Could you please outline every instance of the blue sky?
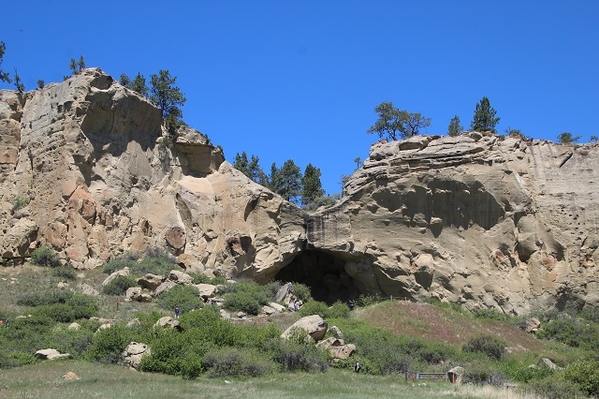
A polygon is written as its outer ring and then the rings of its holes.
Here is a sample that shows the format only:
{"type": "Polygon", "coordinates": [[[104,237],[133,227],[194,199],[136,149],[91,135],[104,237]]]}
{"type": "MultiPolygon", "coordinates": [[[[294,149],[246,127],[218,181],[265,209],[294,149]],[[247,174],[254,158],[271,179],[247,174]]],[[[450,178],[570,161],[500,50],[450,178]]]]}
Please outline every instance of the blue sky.
{"type": "MultiPolygon", "coordinates": [[[[599,4],[596,0],[559,1],[551,0],[432,0],[410,1],[395,0],[211,1],[125,1],[79,2],[22,0],[4,6],[0,37],[7,47],[2,69],[12,73],[15,66],[28,89],[35,89],[38,78],[52,83],[69,74],[69,60],[84,55],[88,66],[97,66],[118,79],[121,73],[151,75],[164,68],[169,70],[188,99],[183,109],[185,121],[224,148],[226,158],[232,162],[236,153],[244,152],[259,156],[262,168],[268,172],[273,161],[280,167],[289,158],[303,169],[309,162],[321,169],[323,185],[329,195],[340,191],[340,176],[353,173],[355,157],[367,158],[370,145],[379,138],[365,132],[377,120],[373,108],[383,101],[392,101],[396,107],[432,118],[432,124],[423,134],[446,134],[450,119],[457,114],[466,129],[470,125],[476,103],[486,95],[501,119],[496,130],[519,129],[527,136],[554,140],[566,130],[585,142],[599,133],[597,118],[599,111],[599,4]]],[[[1,82],[0,88],[12,88],[1,82]]]]}

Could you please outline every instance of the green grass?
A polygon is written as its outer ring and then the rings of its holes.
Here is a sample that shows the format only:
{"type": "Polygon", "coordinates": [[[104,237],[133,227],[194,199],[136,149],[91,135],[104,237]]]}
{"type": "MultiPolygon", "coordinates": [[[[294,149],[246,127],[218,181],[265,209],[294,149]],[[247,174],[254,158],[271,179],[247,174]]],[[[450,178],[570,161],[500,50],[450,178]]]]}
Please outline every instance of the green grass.
{"type": "Polygon", "coordinates": [[[175,397],[182,399],[189,398],[218,399],[242,398],[253,399],[315,398],[322,397],[335,399],[390,398],[470,398],[490,396],[471,396],[472,389],[465,387],[457,392],[449,382],[435,382],[427,381],[419,382],[405,381],[404,376],[375,376],[355,373],[345,370],[331,370],[325,373],[296,373],[276,374],[265,377],[249,379],[226,379],[201,377],[192,381],[183,380],[179,377],[157,374],[136,372],[119,366],[100,365],[81,361],[56,361],[5,370],[0,373],[0,397],[13,398],[25,398],[42,397],[46,399],[77,399],[90,397],[112,399],[137,397],[150,398],[160,398],[175,397]],[[66,381],[62,378],[70,370],[81,378],[77,381],[66,381]]]}

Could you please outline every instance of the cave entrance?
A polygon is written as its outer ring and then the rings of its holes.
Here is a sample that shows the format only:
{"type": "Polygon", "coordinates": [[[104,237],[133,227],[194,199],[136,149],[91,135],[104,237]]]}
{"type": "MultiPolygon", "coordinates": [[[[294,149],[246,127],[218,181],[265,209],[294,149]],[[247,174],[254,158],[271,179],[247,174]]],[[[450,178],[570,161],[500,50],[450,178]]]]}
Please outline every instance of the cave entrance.
{"type": "Polygon", "coordinates": [[[359,291],[353,279],[345,271],[345,260],[332,254],[326,252],[315,250],[306,250],[294,258],[292,262],[279,271],[275,278],[275,280],[285,283],[292,282],[304,284],[310,288],[312,297],[318,301],[324,302],[330,305],[339,300],[346,303],[354,299],[358,299],[359,291]]]}

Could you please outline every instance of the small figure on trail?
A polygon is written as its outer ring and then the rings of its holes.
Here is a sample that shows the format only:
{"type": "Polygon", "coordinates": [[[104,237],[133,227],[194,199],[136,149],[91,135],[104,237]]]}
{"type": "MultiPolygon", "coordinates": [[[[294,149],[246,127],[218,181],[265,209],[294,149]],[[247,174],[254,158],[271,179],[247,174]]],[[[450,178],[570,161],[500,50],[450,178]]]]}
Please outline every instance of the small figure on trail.
{"type": "Polygon", "coordinates": [[[361,366],[359,362],[356,362],[354,367],[354,371],[357,373],[359,373],[361,369],[361,366]]]}
{"type": "Polygon", "coordinates": [[[299,300],[296,299],[294,302],[294,311],[299,311],[300,304],[299,300]]]}
{"type": "Polygon", "coordinates": [[[175,306],[174,311],[176,320],[177,319],[179,318],[180,310],[178,306],[175,306]]]}

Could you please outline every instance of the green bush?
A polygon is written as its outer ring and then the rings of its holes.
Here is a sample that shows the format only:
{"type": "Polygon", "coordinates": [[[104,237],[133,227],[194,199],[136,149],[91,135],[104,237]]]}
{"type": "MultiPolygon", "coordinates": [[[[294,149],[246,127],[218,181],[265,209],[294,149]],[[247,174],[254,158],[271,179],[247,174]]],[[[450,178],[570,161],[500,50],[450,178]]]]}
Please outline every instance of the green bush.
{"type": "Polygon", "coordinates": [[[304,303],[306,303],[313,300],[310,289],[307,285],[299,283],[293,283],[293,289],[296,296],[296,297],[304,303]]]}
{"type": "Polygon", "coordinates": [[[572,399],[583,398],[585,395],[577,384],[566,380],[563,373],[551,375],[539,380],[535,380],[529,383],[528,387],[524,388],[525,393],[531,393],[539,397],[549,399],[572,399]]]}
{"type": "Polygon", "coordinates": [[[470,339],[463,345],[462,349],[464,352],[477,353],[482,353],[491,358],[497,360],[501,360],[502,356],[505,351],[506,343],[503,341],[493,336],[483,334],[470,339]]]}
{"type": "Polygon", "coordinates": [[[266,347],[266,349],[273,360],[279,364],[280,370],[284,372],[293,371],[326,371],[329,367],[327,354],[314,346],[313,344],[307,344],[290,340],[272,339],[266,347]]]}
{"type": "Polygon", "coordinates": [[[163,276],[168,274],[172,269],[179,270],[180,268],[176,263],[174,257],[167,252],[159,250],[154,250],[149,252],[139,261],[132,263],[129,267],[132,274],[137,275],[143,275],[150,273],[163,276]]]}
{"type": "Polygon", "coordinates": [[[46,246],[42,246],[35,249],[31,254],[31,262],[35,265],[49,267],[56,267],[60,266],[60,260],[57,254],[53,250],[46,246]]]}
{"type": "Polygon", "coordinates": [[[56,303],[45,305],[36,306],[31,313],[34,317],[42,318],[46,317],[57,322],[69,323],[81,319],[88,319],[93,316],[96,316],[99,308],[97,303],[94,298],[83,294],[74,293],[65,303],[56,303]]]}
{"type": "Polygon", "coordinates": [[[156,372],[173,375],[180,375],[183,367],[184,358],[189,351],[189,346],[185,336],[177,331],[169,328],[169,329],[158,330],[154,339],[149,344],[151,351],[150,356],[144,356],[140,364],[140,371],[156,372]]]}
{"type": "Polygon", "coordinates": [[[562,315],[562,317],[543,324],[541,329],[537,333],[537,337],[544,339],[549,339],[558,341],[572,347],[580,347],[595,350],[599,350],[599,329],[596,324],[591,322],[580,319],[562,315]]]}
{"type": "Polygon", "coordinates": [[[234,290],[224,295],[224,306],[228,309],[234,311],[242,311],[251,315],[256,315],[260,313],[262,306],[267,304],[271,301],[267,294],[267,289],[251,281],[245,281],[229,285],[234,290]]]}
{"type": "Polygon", "coordinates": [[[202,299],[199,297],[199,293],[196,287],[190,285],[186,286],[182,285],[177,285],[168,291],[160,294],[156,299],[157,303],[163,308],[172,312],[175,306],[178,306],[182,315],[196,309],[201,309],[204,303],[202,299]]]}
{"type": "Polygon", "coordinates": [[[539,380],[553,374],[553,370],[546,366],[542,365],[531,367],[530,362],[514,359],[507,359],[502,362],[500,366],[502,370],[506,375],[506,376],[515,381],[527,383],[534,380],[539,380]]]}
{"type": "Polygon", "coordinates": [[[71,291],[56,289],[51,289],[47,291],[37,291],[24,294],[17,298],[16,303],[18,305],[29,306],[33,307],[37,306],[55,304],[61,303],[64,304],[75,294],[71,291]]]}
{"type": "Polygon", "coordinates": [[[586,394],[594,397],[599,395],[599,361],[581,361],[572,364],[567,367],[565,371],[565,379],[576,384],[586,394]]]}
{"type": "Polygon", "coordinates": [[[304,317],[312,315],[318,315],[326,319],[329,312],[329,307],[324,302],[314,301],[310,301],[305,303],[304,303],[299,312],[300,316],[304,317]]]}
{"type": "Polygon", "coordinates": [[[348,305],[340,301],[336,301],[329,309],[327,314],[327,318],[348,318],[350,315],[350,309],[348,305]]]}
{"type": "Polygon", "coordinates": [[[12,212],[15,212],[20,209],[28,205],[31,199],[27,196],[21,195],[17,195],[13,198],[12,205],[12,212]]]}
{"type": "Polygon", "coordinates": [[[231,377],[235,376],[256,377],[276,372],[278,367],[275,362],[263,355],[255,351],[229,347],[227,348],[221,348],[213,350],[207,353],[204,358],[204,365],[209,377],[231,377]]]}
{"type": "Polygon", "coordinates": [[[120,256],[122,257],[117,257],[110,260],[103,265],[103,273],[110,274],[114,273],[116,271],[124,269],[126,267],[132,267],[130,266],[136,262],[125,256],[120,256]]]}
{"type": "Polygon", "coordinates": [[[482,308],[484,309],[479,309],[474,311],[473,314],[475,318],[484,319],[489,319],[496,320],[505,321],[509,320],[509,317],[503,313],[500,312],[494,309],[488,308],[482,308]]]}
{"type": "Polygon", "coordinates": [[[68,280],[75,280],[76,278],[76,273],[74,269],[70,267],[66,266],[60,266],[53,269],[52,274],[55,277],[68,280]]]}
{"type": "Polygon", "coordinates": [[[128,288],[137,286],[136,280],[132,276],[127,276],[119,275],[107,284],[102,287],[102,293],[108,295],[116,295],[116,296],[125,294],[128,288]]]}
{"type": "Polygon", "coordinates": [[[132,341],[129,330],[124,326],[120,324],[116,324],[108,328],[102,329],[98,331],[93,335],[91,344],[84,355],[87,359],[102,363],[111,364],[115,364],[121,361],[122,352],[128,344],[132,341]]]}

